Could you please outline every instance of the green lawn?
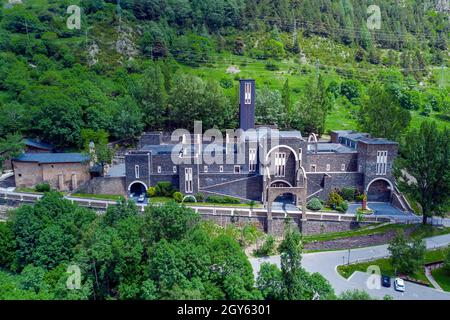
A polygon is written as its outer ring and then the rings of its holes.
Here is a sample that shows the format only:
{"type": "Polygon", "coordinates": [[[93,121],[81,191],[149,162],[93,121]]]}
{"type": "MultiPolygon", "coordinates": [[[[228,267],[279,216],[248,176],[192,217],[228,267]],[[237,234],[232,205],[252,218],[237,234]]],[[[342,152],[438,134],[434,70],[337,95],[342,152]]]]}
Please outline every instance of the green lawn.
{"type": "Polygon", "coordinates": [[[434,227],[430,225],[419,225],[416,230],[412,232],[411,237],[415,239],[419,238],[421,239],[436,236],[442,235],[450,233],[450,229],[449,227],[437,228],[439,227],[434,227]]]}
{"type": "Polygon", "coordinates": [[[99,194],[84,194],[78,193],[76,194],[72,194],[71,197],[75,197],[89,199],[110,200],[117,201],[125,197],[122,195],[117,195],[99,194]]]}
{"type": "Polygon", "coordinates": [[[306,236],[303,237],[303,242],[306,243],[317,241],[324,242],[322,241],[327,241],[339,239],[376,234],[384,233],[391,230],[404,230],[410,226],[405,225],[401,224],[388,224],[390,225],[385,225],[378,227],[373,228],[371,227],[367,227],[355,230],[341,232],[320,234],[316,235],[306,236]]]}
{"type": "Polygon", "coordinates": [[[443,269],[445,268],[441,268],[432,271],[432,275],[435,280],[441,287],[444,291],[450,292],[450,273],[449,273],[443,269]]]}
{"type": "MultiPolygon", "coordinates": [[[[218,204],[201,202],[197,203],[185,202],[184,204],[187,206],[208,207],[227,207],[246,208],[250,208],[250,204],[218,204]]],[[[164,204],[174,200],[173,198],[167,197],[154,197],[150,198],[150,203],[157,204],[164,204]]],[[[263,206],[259,204],[255,204],[253,208],[260,208],[263,206]]]]}
{"type": "MultiPolygon", "coordinates": [[[[354,272],[358,271],[363,272],[367,272],[367,267],[375,265],[380,267],[381,273],[388,276],[395,277],[395,271],[392,266],[390,258],[386,258],[382,259],[377,259],[372,261],[361,263],[345,265],[338,266],[337,270],[341,276],[348,279],[354,272]]],[[[444,249],[440,249],[431,251],[427,251],[425,257],[425,263],[430,263],[443,260],[445,257],[447,250],[445,247],[444,249]]],[[[429,282],[426,277],[423,268],[421,270],[412,275],[410,275],[411,277],[429,284],[429,282]]]]}

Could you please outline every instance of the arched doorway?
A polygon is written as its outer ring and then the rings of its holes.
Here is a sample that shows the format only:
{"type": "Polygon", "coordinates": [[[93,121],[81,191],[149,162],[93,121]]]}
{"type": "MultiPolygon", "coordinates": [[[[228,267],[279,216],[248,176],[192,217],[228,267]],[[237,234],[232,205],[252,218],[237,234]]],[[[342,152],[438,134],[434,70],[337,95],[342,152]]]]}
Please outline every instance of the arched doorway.
{"type": "MultiPolygon", "coordinates": [[[[275,209],[290,210],[296,210],[296,196],[290,192],[286,192],[286,193],[281,194],[277,197],[274,199],[273,204],[275,209]]],[[[292,188],[292,186],[289,182],[281,180],[277,180],[272,182],[271,185],[272,188],[280,188],[278,189],[287,188],[292,188]]]]}
{"type": "Polygon", "coordinates": [[[367,197],[368,201],[379,202],[390,202],[393,187],[391,182],[386,179],[382,178],[378,178],[371,181],[367,187],[366,191],[367,193],[367,197]]]}
{"type": "Polygon", "coordinates": [[[136,181],[137,182],[133,182],[129,187],[129,191],[130,195],[135,196],[133,197],[138,197],[142,195],[146,195],[147,191],[147,187],[144,183],[136,181]]]}

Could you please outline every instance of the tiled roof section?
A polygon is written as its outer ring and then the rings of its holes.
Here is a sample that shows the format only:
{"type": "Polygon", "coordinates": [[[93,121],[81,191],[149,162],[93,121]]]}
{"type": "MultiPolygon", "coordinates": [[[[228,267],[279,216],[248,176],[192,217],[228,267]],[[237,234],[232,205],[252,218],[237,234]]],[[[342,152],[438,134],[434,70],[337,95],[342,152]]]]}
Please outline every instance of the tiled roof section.
{"type": "Polygon", "coordinates": [[[25,153],[20,156],[14,159],[14,161],[23,162],[34,162],[46,164],[53,163],[77,163],[88,162],[90,159],[89,155],[81,154],[83,153],[25,153]]]}
{"type": "Polygon", "coordinates": [[[37,148],[47,150],[53,150],[54,148],[52,145],[32,139],[26,138],[24,141],[25,145],[28,146],[37,148]]]}

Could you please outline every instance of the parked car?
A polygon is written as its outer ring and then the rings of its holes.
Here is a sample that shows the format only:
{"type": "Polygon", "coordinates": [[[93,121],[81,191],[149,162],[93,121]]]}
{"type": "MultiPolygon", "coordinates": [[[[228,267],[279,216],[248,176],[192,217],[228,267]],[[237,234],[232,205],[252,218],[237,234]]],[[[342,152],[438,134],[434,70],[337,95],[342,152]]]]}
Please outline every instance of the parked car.
{"type": "Polygon", "coordinates": [[[389,276],[383,275],[381,278],[381,282],[383,287],[390,288],[391,286],[391,278],[389,276]]]}
{"type": "Polygon", "coordinates": [[[404,280],[400,278],[396,278],[394,282],[394,286],[395,290],[401,292],[405,292],[405,285],[404,280]]]}
{"type": "Polygon", "coordinates": [[[145,200],[145,196],[144,195],[140,195],[138,199],[139,204],[140,203],[143,203],[145,200]]]}

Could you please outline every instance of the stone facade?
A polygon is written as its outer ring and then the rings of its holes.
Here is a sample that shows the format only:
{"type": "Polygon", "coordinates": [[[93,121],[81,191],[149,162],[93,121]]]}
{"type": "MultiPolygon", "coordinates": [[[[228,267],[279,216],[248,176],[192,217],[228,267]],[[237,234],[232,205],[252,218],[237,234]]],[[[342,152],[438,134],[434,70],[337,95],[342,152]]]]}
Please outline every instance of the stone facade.
{"type": "Polygon", "coordinates": [[[77,189],[78,186],[86,182],[90,179],[89,167],[89,163],[47,163],[27,162],[13,161],[16,187],[31,187],[37,184],[45,182],[49,183],[51,187],[63,191],[67,191],[77,189]]]}
{"type": "Polygon", "coordinates": [[[336,131],[332,133],[330,143],[318,142],[314,134],[306,140],[299,132],[293,131],[281,132],[268,128],[253,129],[253,110],[248,110],[254,107],[254,82],[242,79],[240,96],[241,123],[241,128],[249,129],[240,136],[242,144],[237,144],[234,138],[227,136],[221,144],[204,140],[194,135],[189,134],[173,141],[169,133],[152,133],[144,134],[139,144],[139,150],[128,152],[125,157],[126,169],[126,188],[129,193],[133,185],[140,184],[143,191],[161,181],[169,181],[184,194],[194,195],[200,192],[207,196],[214,195],[235,197],[245,201],[271,202],[273,197],[282,194],[282,187],[286,193],[294,194],[297,205],[303,204],[312,197],[319,197],[325,201],[332,190],[353,187],[368,194],[370,199],[390,201],[394,190],[395,181],[392,172],[392,165],[397,153],[398,147],[397,143],[382,139],[371,138],[368,134],[349,131],[336,131]],[[212,145],[218,150],[224,151],[220,163],[208,163],[203,159],[212,145]],[[237,157],[238,151],[243,155],[244,163],[225,162],[226,157],[237,157]],[[180,163],[173,163],[173,150],[180,150],[180,163]],[[277,133],[277,140],[272,139],[273,133],[277,133]],[[251,90],[245,87],[248,83],[252,86],[251,90]],[[242,99],[247,95],[247,102],[242,99]]]}

